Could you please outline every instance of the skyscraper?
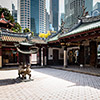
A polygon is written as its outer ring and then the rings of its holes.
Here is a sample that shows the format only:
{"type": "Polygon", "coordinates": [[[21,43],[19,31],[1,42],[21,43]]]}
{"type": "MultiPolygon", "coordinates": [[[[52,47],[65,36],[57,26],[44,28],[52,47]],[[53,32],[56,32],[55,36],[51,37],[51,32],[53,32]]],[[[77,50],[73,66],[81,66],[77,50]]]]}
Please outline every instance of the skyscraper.
{"type": "Polygon", "coordinates": [[[29,28],[30,30],[30,0],[18,0],[18,15],[17,19],[18,17],[18,22],[19,22],[22,28],[23,31],[25,28],[29,28]]]}
{"type": "Polygon", "coordinates": [[[46,7],[46,0],[31,0],[31,31],[34,32],[35,35],[38,35],[40,33],[45,33],[46,31],[46,11],[45,13],[46,7]]]}
{"type": "Polygon", "coordinates": [[[46,32],[50,30],[50,16],[47,11],[46,9],[46,32]]]}
{"type": "Polygon", "coordinates": [[[61,18],[59,18],[64,20],[64,15],[66,14],[62,13],[61,14],[61,18]]]}
{"type": "Polygon", "coordinates": [[[58,31],[59,17],[59,0],[50,0],[50,22],[54,28],[54,31],[58,31]]]}
{"type": "Polygon", "coordinates": [[[87,10],[90,16],[91,14],[91,13],[93,6],[93,0],[65,0],[65,4],[64,2],[65,6],[65,20],[64,18],[65,23],[65,27],[67,28],[71,28],[76,24],[78,23],[78,16],[81,16],[82,14],[82,6],[86,7],[86,12],[87,10]]]}
{"type": "Polygon", "coordinates": [[[39,32],[42,33],[46,33],[46,0],[39,0],[39,32]]]}
{"type": "Polygon", "coordinates": [[[37,32],[38,34],[39,32],[39,0],[31,0],[31,31],[34,32],[35,36],[37,32]]]}
{"type": "Polygon", "coordinates": [[[12,4],[12,16],[14,17],[15,21],[16,23],[17,21],[17,10],[15,10],[15,6],[16,5],[12,4]]]}
{"type": "Polygon", "coordinates": [[[93,10],[91,14],[93,15],[91,16],[96,16],[100,15],[100,2],[98,2],[94,5],[93,10]]]}

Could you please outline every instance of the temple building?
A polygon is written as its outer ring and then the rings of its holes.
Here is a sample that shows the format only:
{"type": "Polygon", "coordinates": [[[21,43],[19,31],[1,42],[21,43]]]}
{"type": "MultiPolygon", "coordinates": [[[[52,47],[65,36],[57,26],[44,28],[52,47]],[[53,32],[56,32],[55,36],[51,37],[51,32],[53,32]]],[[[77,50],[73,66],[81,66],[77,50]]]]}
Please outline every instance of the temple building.
{"type": "Polygon", "coordinates": [[[20,61],[21,57],[23,59],[25,58],[21,56],[20,53],[27,53],[29,58],[28,59],[28,63],[29,63],[34,64],[33,61],[34,63],[34,61],[33,57],[34,59],[34,55],[37,59],[35,59],[35,66],[36,65],[42,65],[40,66],[46,65],[47,60],[46,56],[47,48],[46,50],[47,46],[47,45],[45,41],[43,40],[41,40],[37,38],[31,37],[33,38],[29,41],[30,43],[28,43],[26,42],[28,38],[28,34],[31,34],[29,33],[25,33],[27,34],[21,33],[15,33],[7,30],[11,30],[11,29],[14,25],[12,24],[4,18],[4,16],[2,13],[0,20],[0,67],[12,66],[16,66],[19,65],[19,64],[21,60],[20,61]],[[36,47],[37,49],[37,53],[36,51],[35,56],[33,53],[32,49],[35,49],[36,47]],[[18,44],[22,45],[18,48],[17,49],[15,45],[17,44],[18,44]],[[31,48],[31,50],[32,52],[31,53],[29,48],[28,48],[30,45],[31,43],[32,50],[31,48]]]}
{"type": "MultiPolygon", "coordinates": [[[[40,39],[35,37],[31,37],[33,38],[29,39],[29,43],[26,42],[28,38],[27,36],[31,33],[26,33],[28,34],[20,33],[15,33],[1,30],[0,35],[0,67],[19,65],[21,57],[20,53],[27,53],[29,58],[28,58],[27,63],[30,63],[34,65],[38,65],[42,66],[49,65],[53,65],[57,66],[61,65],[65,67],[72,65],[78,65],[82,67],[84,66],[88,66],[99,67],[100,65],[100,58],[99,60],[100,51],[98,47],[100,47],[100,16],[94,16],[96,17],[91,17],[87,18],[85,17],[78,19],[80,20],[78,24],[73,27],[72,29],[68,30],[63,29],[56,33],[52,36],[46,41],[40,39]],[[35,48],[38,51],[35,53],[33,52],[35,48]],[[16,48],[15,44],[19,44],[18,48],[16,48]]],[[[5,29],[10,29],[14,26],[12,24],[7,21],[3,18],[1,18],[0,21],[0,28],[5,29]]],[[[27,57],[25,58],[26,60],[27,58],[27,57]]]]}
{"type": "Polygon", "coordinates": [[[62,32],[54,36],[48,40],[48,44],[50,48],[49,49],[48,61],[50,65],[54,65],[56,62],[58,65],[62,64],[65,66],[63,67],[69,66],[71,64],[75,65],[76,64],[82,66],[92,66],[96,67],[99,66],[99,62],[100,64],[98,57],[98,48],[97,50],[99,43],[100,45],[100,16],[96,16],[98,17],[93,17],[85,18],[87,17],[82,18],[78,24],[68,31],[65,31],[62,35],[62,32]]]}

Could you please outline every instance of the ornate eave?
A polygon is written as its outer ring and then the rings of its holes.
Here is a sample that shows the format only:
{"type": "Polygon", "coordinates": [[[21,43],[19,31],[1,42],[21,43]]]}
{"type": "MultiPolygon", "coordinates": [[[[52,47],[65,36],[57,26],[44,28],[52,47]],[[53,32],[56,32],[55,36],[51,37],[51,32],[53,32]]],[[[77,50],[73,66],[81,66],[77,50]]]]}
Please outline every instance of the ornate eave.
{"type": "Polygon", "coordinates": [[[82,23],[89,23],[97,21],[100,21],[100,14],[99,16],[89,17],[88,18],[86,17],[80,18],[82,19],[82,23]]]}
{"type": "Polygon", "coordinates": [[[18,48],[20,47],[16,47],[18,52],[24,54],[34,54],[38,52],[36,51],[31,50],[29,51],[24,51],[20,49],[18,48]]]}

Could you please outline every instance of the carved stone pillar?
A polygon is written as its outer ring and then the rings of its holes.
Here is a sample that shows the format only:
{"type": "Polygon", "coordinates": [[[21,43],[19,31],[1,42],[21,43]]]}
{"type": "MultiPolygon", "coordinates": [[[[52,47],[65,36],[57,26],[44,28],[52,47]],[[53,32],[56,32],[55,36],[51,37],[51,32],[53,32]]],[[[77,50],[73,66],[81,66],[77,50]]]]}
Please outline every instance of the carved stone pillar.
{"type": "Polygon", "coordinates": [[[46,46],[44,49],[44,65],[47,66],[48,62],[48,48],[46,46]]]}
{"type": "Polygon", "coordinates": [[[67,47],[65,47],[64,50],[64,66],[66,69],[67,65],[67,47]]]}
{"type": "Polygon", "coordinates": [[[41,48],[41,66],[45,65],[44,64],[44,57],[43,54],[44,56],[43,52],[43,48],[41,48]]]}

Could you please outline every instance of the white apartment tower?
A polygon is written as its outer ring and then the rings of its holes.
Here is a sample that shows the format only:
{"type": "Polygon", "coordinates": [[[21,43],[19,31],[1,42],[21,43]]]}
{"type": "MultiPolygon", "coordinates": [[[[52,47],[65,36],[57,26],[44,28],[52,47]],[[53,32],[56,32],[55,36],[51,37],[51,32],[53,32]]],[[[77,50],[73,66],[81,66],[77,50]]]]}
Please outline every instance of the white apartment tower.
{"type": "MultiPolygon", "coordinates": [[[[42,33],[46,33],[46,0],[39,0],[39,32],[42,33]]],[[[34,12],[33,11],[33,13],[34,13],[34,12]]]]}
{"type": "Polygon", "coordinates": [[[20,24],[22,28],[23,31],[25,28],[29,28],[30,30],[30,0],[18,0],[18,21],[20,24]]]}

